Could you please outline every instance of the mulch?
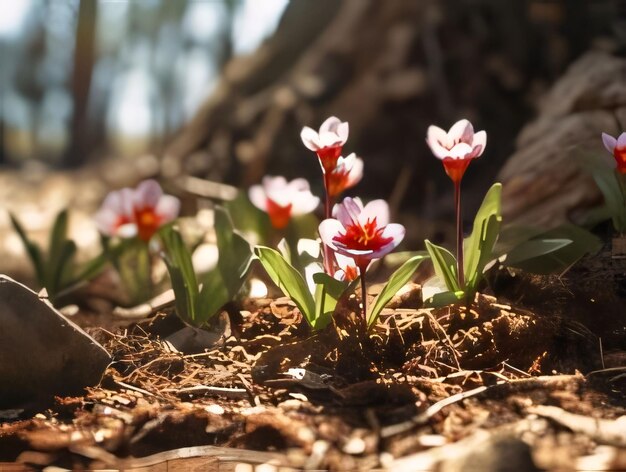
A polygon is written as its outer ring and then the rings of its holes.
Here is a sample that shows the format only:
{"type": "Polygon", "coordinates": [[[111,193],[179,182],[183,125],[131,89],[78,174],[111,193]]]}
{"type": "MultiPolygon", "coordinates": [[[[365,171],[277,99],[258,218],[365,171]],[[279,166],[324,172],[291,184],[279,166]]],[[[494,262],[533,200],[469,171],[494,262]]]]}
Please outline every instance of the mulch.
{"type": "MultiPolygon", "coordinates": [[[[563,317],[562,303],[539,311],[539,302],[512,304],[503,296],[478,295],[472,307],[416,308],[414,292],[394,299],[370,333],[361,327],[355,295],[342,300],[331,326],[313,334],[292,302],[285,298],[248,300],[222,313],[223,336],[214,346],[196,353],[181,353],[165,338],[180,325],[168,309],[145,320],[115,327],[86,328],[114,357],[99,386],[88,389],[84,397],[58,398],[48,405],[29,405],[20,410],[0,412],[0,470],[33,470],[51,465],[68,469],[164,470],[164,465],[185,469],[246,471],[264,463],[265,470],[467,470],[493,470],[580,469],[626,470],[626,370],[621,349],[603,353],[596,334],[580,320],[563,317]]],[[[547,301],[554,295],[542,281],[541,291],[547,301]]]]}

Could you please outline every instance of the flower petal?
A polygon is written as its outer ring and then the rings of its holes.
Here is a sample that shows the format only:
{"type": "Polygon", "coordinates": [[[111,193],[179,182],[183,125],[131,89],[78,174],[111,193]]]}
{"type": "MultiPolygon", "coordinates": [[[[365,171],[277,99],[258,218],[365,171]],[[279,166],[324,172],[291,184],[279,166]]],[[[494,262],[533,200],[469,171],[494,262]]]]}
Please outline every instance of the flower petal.
{"type": "Polygon", "coordinates": [[[381,236],[384,238],[392,238],[392,241],[382,247],[378,250],[373,253],[371,257],[374,258],[379,258],[385,255],[390,252],[398,246],[403,239],[406,231],[403,225],[394,223],[391,223],[386,226],[381,236]]]}
{"type": "Polygon", "coordinates": [[[321,148],[341,146],[344,142],[336,133],[330,132],[321,132],[319,136],[319,142],[321,148]]]}
{"type": "Polygon", "coordinates": [[[344,227],[337,219],[329,218],[331,219],[326,219],[321,222],[318,228],[319,233],[323,243],[331,248],[336,249],[335,241],[332,241],[334,237],[338,236],[345,231],[344,227]]]}
{"type": "Polygon", "coordinates": [[[617,139],[612,136],[608,134],[603,132],[602,135],[602,140],[605,147],[612,155],[617,144],[617,139]]]}
{"type": "Polygon", "coordinates": [[[617,137],[616,147],[621,150],[624,148],[626,148],[626,132],[622,132],[618,138],[617,137]]]}
{"type": "Polygon", "coordinates": [[[342,123],[340,119],[334,116],[331,116],[324,121],[321,125],[319,129],[319,134],[326,133],[332,133],[337,134],[337,129],[342,123]]]}
{"type": "Polygon", "coordinates": [[[357,198],[345,197],[342,203],[335,205],[333,212],[333,216],[339,220],[344,226],[358,224],[359,220],[359,215],[363,209],[363,206],[361,200],[357,198]]]}
{"type": "Polygon", "coordinates": [[[472,153],[474,158],[479,157],[483,153],[486,146],[487,136],[486,132],[483,130],[474,134],[473,140],[471,145],[473,149],[472,153]]]}
{"type": "Polygon", "coordinates": [[[360,182],[363,176],[364,163],[363,160],[355,156],[354,162],[353,162],[348,174],[346,185],[347,188],[355,186],[359,182],[360,182]]]}
{"type": "Polygon", "coordinates": [[[320,199],[307,190],[303,190],[295,193],[293,195],[290,202],[292,205],[291,211],[294,216],[310,213],[314,211],[317,207],[319,205],[320,199]]]}
{"type": "Polygon", "coordinates": [[[115,235],[125,239],[134,237],[138,235],[138,229],[137,224],[133,223],[128,223],[118,227],[115,235]]]}
{"type": "Polygon", "coordinates": [[[342,145],[345,144],[348,139],[349,133],[349,123],[347,122],[343,122],[337,127],[336,132],[337,136],[340,138],[342,145]]]}
{"type": "Polygon", "coordinates": [[[365,205],[358,218],[360,225],[365,225],[368,220],[373,221],[376,217],[377,226],[380,227],[387,225],[389,221],[389,204],[384,200],[378,199],[372,201],[365,205]]]}
{"type": "Polygon", "coordinates": [[[141,181],[134,193],[134,203],[136,208],[140,209],[151,208],[155,208],[163,194],[161,187],[157,181],[152,179],[141,181]]]}
{"type": "Polygon", "coordinates": [[[178,217],[180,209],[180,200],[174,196],[168,195],[163,195],[160,199],[156,207],[155,211],[157,215],[161,218],[161,224],[164,224],[174,220],[178,217]]]}
{"type": "Polygon", "coordinates": [[[347,267],[355,267],[355,264],[353,259],[342,254],[336,254],[336,261],[338,265],[341,269],[345,271],[347,267]]]}
{"type": "Polygon", "coordinates": [[[427,137],[426,141],[432,152],[435,156],[441,159],[447,157],[447,149],[444,145],[447,141],[447,136],[445,131],[437,126],[431,125],[427,131],[427,137]]]}
{"type": "Polygon", "coordinates": [[[461,142],[464,143],[471,144],[474,134],[473,126],[467,119],[463,119],[456,122],[450,129],[447,134],[448,142],[448,147],[451,147],[456,144],[461,142]]]}
{"type": "Polygon", "coordinates": [[[319,137],[318,133],[312,129],[308,127],[303,127],[301,134],[301,139],[304,145],[310,150],[315,152],[320,148],[319,137]]]}
{"type": "Polygon", "coordinates": [[[306,179],[302,178],[297,178],[286,184],[287,190],[287,191],[291,192],[304,191],[310,191],[310,187],[309,183],[306,179]]]}
{"type": "Polygon", "coordinates": [[[267,197],[265,191],[261,185],[254,185],[249,188],[248,196],[252,204],[259,209],[263,211],[267,211],[267,197]]]}
{"type": "Polygon", "coordinates": [[[455,159],[462,159],[471,158],[471,153],[472,155],[473,150],[471,146],[465,143],[458,143],[453,148],[448,151],[448,157],[455,159]]]}
{"type": "Polygon", "coordinates": [[[98,229],[102,234],[110,236],[114,236],[117,228],[116,228],[119,218],[118,214],[109,208],[102,207],[94,216],[94,220],[96,225],[98,229]]]}
{"type": "Polygon", "coordinates": [[[384,238],[393,238],[394,243],[394,247],[400,244],[405,236],[406,230],[404,226],[400,224],[396,223],[389,223],[384,229],[381,236],[384,238]]]}

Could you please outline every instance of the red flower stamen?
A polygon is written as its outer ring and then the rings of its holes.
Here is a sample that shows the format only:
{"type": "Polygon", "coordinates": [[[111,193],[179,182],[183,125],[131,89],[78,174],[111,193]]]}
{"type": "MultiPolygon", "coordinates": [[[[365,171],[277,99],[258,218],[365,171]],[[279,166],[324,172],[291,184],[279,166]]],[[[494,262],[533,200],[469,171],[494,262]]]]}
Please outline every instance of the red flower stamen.
{"type": "Polygon", "coordinates": [[[137,227],[137,233],[140,239],[146,242],[148,242],[161,225],[161,217],[155,213],[154,208],[146,208],[135,211],[135,216],[137,227]]]}
{"type": "Polygon", "coordinates": [[[372,220],[368,219],[365,225],[354,224],[346,227],[346,233],[334,237],[332,240],[353,250],[364,251],[377,251],[394,240],[392,237],[382,237],[384,227],[380,228],[377,226],[376,217],[372,220]]]}

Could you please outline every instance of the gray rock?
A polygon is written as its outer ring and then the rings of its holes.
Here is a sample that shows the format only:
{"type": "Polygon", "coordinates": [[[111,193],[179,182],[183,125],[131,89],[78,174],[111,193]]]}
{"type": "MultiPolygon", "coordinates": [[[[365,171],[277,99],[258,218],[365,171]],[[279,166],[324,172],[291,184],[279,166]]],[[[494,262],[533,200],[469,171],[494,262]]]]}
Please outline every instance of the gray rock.
{"type": "Polygon", "coordinates": [[[104,371],[112,359],[105,349],[76,325],[67,319],[47,303],[38,298],[37,294],[25,286],[4,275],[0,275],[0,408],[8,408],[51,397],[55,395],[77,395],[82,393],[84,387],[96,385],[100,381],[104,371]]]}
{"type": "Polygon", "coordinates": [[[202,328],[186,326],[165,338],[175,349],[186,354],[200,353],[207,349],[211,349],[222,345],[231,334],[230,320],[226,312],[222,312],[213,318],[202,328]]]}

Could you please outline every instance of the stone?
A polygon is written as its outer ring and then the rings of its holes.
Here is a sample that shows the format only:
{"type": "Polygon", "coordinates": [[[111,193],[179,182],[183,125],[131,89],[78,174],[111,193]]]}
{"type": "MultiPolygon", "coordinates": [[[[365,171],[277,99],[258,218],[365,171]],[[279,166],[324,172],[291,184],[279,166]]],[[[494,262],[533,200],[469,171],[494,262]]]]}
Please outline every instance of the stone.
{"type": "Polygon", "coordinates": [[[85,387],[95,385],[99,383],[105,370],[111,361],[111,357],[104,348],[80,328],[61,314],[29,288],[5,275],[0,276],[0,408],[11,408],[39,401],[47,401],[56,395],[60,396],[79,395],[83,393],[85,387]]]}

